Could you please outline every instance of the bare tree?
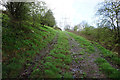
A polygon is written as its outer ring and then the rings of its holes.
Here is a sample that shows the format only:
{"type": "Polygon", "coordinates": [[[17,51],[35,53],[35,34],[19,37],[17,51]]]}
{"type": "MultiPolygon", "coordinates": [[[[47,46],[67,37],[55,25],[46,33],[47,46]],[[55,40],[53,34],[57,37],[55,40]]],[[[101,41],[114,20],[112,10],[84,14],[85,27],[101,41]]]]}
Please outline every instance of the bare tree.
{"type": "Polygon", "coordinates": [[[84,29],[85,27],[89,27],[89,23],[88,25],[87,21],[84,21],[80,22],[80,23],[75,26],[77,26],[77,30],[79,30],[79,31],[84,29]]]}
{"type": "Polygon", "coordinates": [[[120,1],[114,0],[107,0],[99,4],[100,8],[98,10],[96,14],[97,14],[98,16],[99,14],[102,19],[100,23],[102,27],[103,25],[104,27],[109,26],[110,30],[111,28],[114,33],[115,31],[117,42],[120,42],[120,29],[119,22],[118,22],[120,18],[119,19],[120,11],[120,1]]]}
{"type": "Polygon", "coordinates": [[[70,25],[66,25],[64,29],[65,30],[70,30],[70,25]]]}

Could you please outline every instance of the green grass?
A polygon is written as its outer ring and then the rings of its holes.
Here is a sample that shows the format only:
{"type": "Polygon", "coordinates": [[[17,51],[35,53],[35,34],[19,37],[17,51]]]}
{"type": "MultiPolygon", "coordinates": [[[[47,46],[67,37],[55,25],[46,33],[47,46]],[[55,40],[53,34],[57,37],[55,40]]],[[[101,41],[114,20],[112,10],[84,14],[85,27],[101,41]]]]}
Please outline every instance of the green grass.
{"type": "MultiPolygon", "coordinates": [[[[26,68],[30,66],[30,63],[26,64],[27,61],[32,62],[32,61],[36,55],[37,54],[46,46],[47,46],[48,43],[52,41],[52,40],[56,35],[57,31],[52,28],[51,28],[47,26],[41,27],[41,25],[40,24],[36,24],[37,27],[32,27],[32,24],[30,22],[26,21],[24,23],[23,21],[22,27],[26,30],[14,30],[10,24],[8,24],[4,25],[2,29],[3,29],[3,33],[2,38],[3,42],[2,46],[3,50],[3,63],[2,67],[3,71],[3,78],[16,78],[19,74],[20,76],[21,69],[22,71],[25,65],[26,67],[26,68]],[[28,31],[30,32],[27,32],[28,31]]],[[[15,23],[14,25],[16,25],[15,23]]]]}
{"type": "MultiPolygon", "coordinates": [[[[107,75],[107,77],[109,77],[109,78],[119,78],[120,75],[120,71],[119,71],[111,66],[106,60],[106,59],[110,58],[109,59],[112,63],[116,65],[119,65],[120,63],[119,62],[120,62],[120,58],[117,55],[111,52],[112,52],[104,48],[105,48],[98,44],[98,43],[95,43],[93,44],[88,41],[86,39],[80,36],[78,36],[74,34],[73,33],[67,32],[71,36],[80,44],[80,47],[82,47],[85,51],[84,52],[80,52],[80,54],[84,54],[86,51],[87,53],[93,53],[95,50],[94,46],[97,46],[98,49],[102,52],[100,53],[104,58],[97,58],[97,60],[95,61],[99,66],[101,71],[102,70],[102,72],[104,72],[107,75]],[[106,58],[105,60],[104,58],[106,58]]],[[[80,58],[79,60],[83,60],[84,58],[80,58]]],[[[78,59],[75,60],[77,63],[78,59]]]]}
{"type": "Polygon", "coordinates": [[[89,42],[89,41],[82,37],[69,32],[67,32],[70,36],[74,38],[80,45],[79,46],[84,49],[85,49],[86,52],[91,53],[95,52],[94,45],[89,42]]]}
{"type": "MultiPolygon", "coordinates": [[[[44,68],[43,71],[44,75],[42,75],[43,77],[48,78],[61,78],[63,75],[67,78],[71,77],[72,75],[69,71],[70,66],[69,68],[69,66],[72,61],[72,60],[69,50],[69,46],[67,34],[66,36],[65,33],[60,31],[59,32],[57,44],[54,45],[54,49],[51,50],[49,54],[47,54],[47,57],[46,55],[43,61],[44,63],[42,64],[44,68]],[[63,70],[64,68],[64,72],[63,70]]],[[[38,74],[32,74],[31,77],[36,75],[38,74]]],[[[41,78],[39,77],[35,76],[38,78],[41,78]]]]}
{"type": "Polygon", "coordinates": [[[82,50],[79,54],[82,55],[86,53],[82,50]]]}
{"type": "Polygon", "coordinates": [[[82,78],[84,78],[88,75],[84,72],[83,71],[81,79],[82,78]]]}
{"type": "Polygon", "coordinates": [[[97,43],[94,43],[101,52],[101,55],[105,58],[109,58],[110,61],[115,65],[120,65],[120,57],[118,57],[118,55],[113,53],[113,52],[110,51],[106,49],[97,43]]]}
{"type": "MultiPolygon", "coordinates": [[[[54,45],[54,49],[51,50],[49,54],[46,55],[43,59],[43,60],[38,61],[33,68],[33,72],[31,73],[30,78],[61,78],[62,76],[65,78],[71,78],[73,77],[71,72],[70,71],[70,64],[72,63],[72,59],[68,40],[69,37],[66,34],[66,32],[58,31],[57,31],[50,27],[46,26],[42,27],[41,24],[35,23],[35,25],[36,26],[32,27],[32,22],[28,21],[26,21],[22,22],[21,27],[24,29],[14,29],[12,25],[14,24],[8,22],[10,20],[8,16],[4,14],[3,25],[4,23],[2,30],[3,33],[2,38],[3,43],[2,44],[2,56],[3,60],[2,69],[3,69],[2,73],[3,78],[16,78],[20,75],[21,71],[25,68],[29,68],[31,64],[26,62],[33,62],[34,57],[35,59],[36,54],[39,54],[42,49],[46,47],[48,43],[49,43],[53,40],[57,33],[58,33],[58,37],[57,44],[54,45]]],[[[95,52],[94,45],[84,38],[71,33],[67,32],[71,36],[80,44],[79,46],[85,50],[80,51],[80,53],[73,55],[83,55],[87,52],[88,53],[93,53],[95,52]]],[[[99,64],[100,69],[105,73],[109,76],[107,77],[114,78],[119,77],[118,74],[120,74],[117,70],[110,65],[105,59],[100,59],[100,58],[96,60],[96,63],[99,64]]],[[[110,58],[111,61],[115,64],[119,64],[120,60],[116,55],[97,44],[96,44],[99,49],[101,50],[101,54],[106,58],[110,58]]],[[[78,61],[85,59],[81,57],[82,58],[76,58],[75,60],[78,64],[78,61]]],[[[18,25],[18,23],[17,23],[13,26],[17,27],[18,25]]],[[[74,45],[71,46],[74,47],[74,45]]],[[[85,75],[87,74],[82,74],[85,75]]]]}
{"type": "Polygon", "coordinates": [[[76,58],[74,59],[76,63],[78,63],[78,59],[76,58]]]}
{"type": "Polygon", "coordinates": [[[81,58],[79,58],[80,61],[84,59],[82,56],[81,58]]]}
{"type": "Polygon", "coordinates": [[[73,75],[72,77],[71,73],[66,72],[65,74],[64,72],[64,78],[73,78],[73,75]]]}
{"type": "Polygon", "coordinates": [[[95,62],[99,65],[100,69],[101,70],[110,78],[119,78],[120,74],[120,71],[119,71],[111,66],[104,58],[97,58],[95,62]]]}

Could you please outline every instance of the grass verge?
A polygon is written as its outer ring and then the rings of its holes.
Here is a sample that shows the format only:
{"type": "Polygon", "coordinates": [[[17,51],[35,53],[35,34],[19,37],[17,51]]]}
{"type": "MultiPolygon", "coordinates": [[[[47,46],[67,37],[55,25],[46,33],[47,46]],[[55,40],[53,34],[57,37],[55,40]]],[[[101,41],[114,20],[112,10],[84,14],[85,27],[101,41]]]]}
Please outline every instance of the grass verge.
{"type": "Polygon", "coordinates": [[[95,52],[94,45],[84,38],[82,37],[69,32],[67,32],[70,36],[74,38],[79,44],[79,46],[85,50],[85,52],[91,53],[95,52]]]}
{"type": "Polygon", "coordinates": [[[64,34],[66,33],[63,32],[59,32],[57,44],[54,45],[54,49],[50,51],[50,53],[46,55],[42,61],[42,64],[41,61],[36,65],[40,65],[38,64],[42,65],[39,67],[35,67],[31,76],[31,78],[35,77],[39,78],[43,77],[41,78],[63,78],[61,77],[68,78],[72,78],[72,75],[69,69],[70,69],[70,64],[72,61],[72,60],[69,50],[68,36],[64,34]],[[41,72],[41,76],[35,76],[40,74],[41,72]],[[41,69],[42,67],[42,71],[40,71],[41,69]],[[39,74],[37,73],[38,71],[39,73],[39,74]]]}
{"type": "Polygon", "coordinates": [[[103,72],[110,78],[120,78],[120,71],[119,71],[111,66],[104,58],[97,58],[95,62],[99,65],[100,69],[101,71],[102,69],[102,73],[103,72]]]}

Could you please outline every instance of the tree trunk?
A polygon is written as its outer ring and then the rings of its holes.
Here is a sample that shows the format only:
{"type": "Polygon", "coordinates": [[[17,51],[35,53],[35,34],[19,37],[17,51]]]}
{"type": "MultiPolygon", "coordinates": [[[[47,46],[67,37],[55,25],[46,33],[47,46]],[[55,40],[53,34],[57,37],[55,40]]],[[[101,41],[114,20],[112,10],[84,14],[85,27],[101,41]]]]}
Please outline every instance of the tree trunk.
{"type": "Polygon", "coordinates": [[[116,20],[117,28],[117,40],[118,38],[117,42],[120,43],[120,32],[119,28],[120,26],[118,24],[118,12],[116,12],[116,16],[117,22],[116,20]]]}

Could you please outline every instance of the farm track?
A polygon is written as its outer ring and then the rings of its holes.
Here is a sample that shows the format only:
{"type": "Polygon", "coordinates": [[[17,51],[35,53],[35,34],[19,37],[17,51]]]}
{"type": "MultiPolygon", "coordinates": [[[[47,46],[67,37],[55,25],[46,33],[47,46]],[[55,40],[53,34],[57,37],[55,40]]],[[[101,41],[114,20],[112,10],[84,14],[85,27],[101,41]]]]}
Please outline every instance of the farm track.
{"type": "Polygon", "coordinates": [[[33,61],[34,62],[29,62],[26,64],[30,63],[31,64],[27,69],[23,69],[25,70],[17,77],[20,78],[29,78],[31,74],[33,71],[33,67],[34,67],[36,63],[39,63],[37,62],[41,60],[45,57],[43,56],[47,56],[45,55],[48,54],[50,51],[51,50],[53,49],[55,44],[57,44],[58,34],[59,33],[57,33],[53,40],[49,43],[48,42],[47,46],[40,51],[39,54],[36,55],[33,61]]]}
{"type": "MultiPolygon", "coordinates": [[[[105,74],[104,74],[100,71],[98,66],[95,62],[96,59],[102,57],[100,54],[100,50],[95,46],[94,47],[95,52],[91,53],[86,52],[86,48],[82,48],[78,42],[68,34],[66,32],[66,35],[70,38],[68,38],[70,49],[72,59],[73,59],[71,64],[70,65],[70,72],[72,72],[73,76],[73,78],[106,78],[105,74]],[[84,51],[84,54],[80,54],[80,52],[81,52],[84,51]]],[[[39,61],[43,60],[44,57],[53,49],[55,44],[57,44],[58,36],[59,35],[57,32],[57,34],[51,42],[47,44],[47,46],[41,50],[39,54],[38,53],[32,62],[28,62],[27,64],[32,64],[26,69],[24,69],[24,70],[20,75],[18,78],[30,78],[30,76],[33,71],[33,67],[38,63],[39,63],[39,61]]],[[[44,72],[42,68],[41,66],[41,71],[43,71],[44,72]]]]}
{"type": "Polygon", "coordinates": [[[90,54],[90,53],[85,52],[84,54],[80,55],[79,53],[83,50],[85,49],[83,48],[81,48],[77,42],[70,36],[68,35],[70,34],[65,34],[69,36],[69,42],[71,49],[70,50],[72,54],[71,55],[73,59],[71,66],[71,72],[73,73],[73,77],[76,78],[84,78],[82,77],[89,78],[105,78],[105,75],[101,73],[100,74],[99,68],[95,62],[93,61],[97,60],[95,59],[101,56],[98,54],[98,49],[95,48],[95,52],[90,54]],[[81,59],[79,58],[84,58],[82,60],[78,60],[78,62],[75,61],[75,59],[81,59]]]}

